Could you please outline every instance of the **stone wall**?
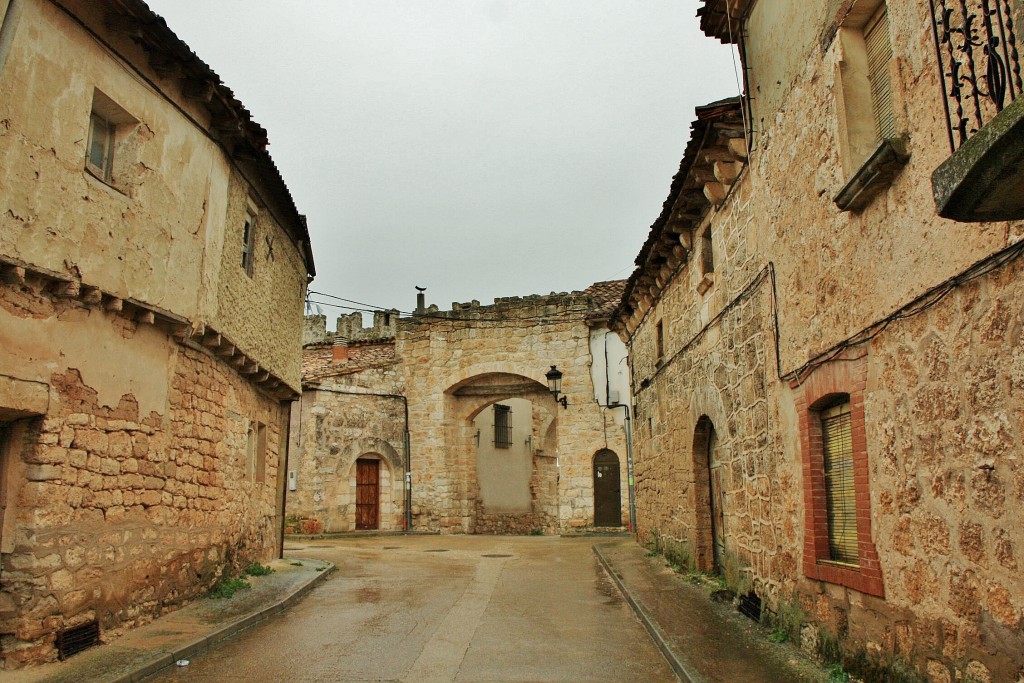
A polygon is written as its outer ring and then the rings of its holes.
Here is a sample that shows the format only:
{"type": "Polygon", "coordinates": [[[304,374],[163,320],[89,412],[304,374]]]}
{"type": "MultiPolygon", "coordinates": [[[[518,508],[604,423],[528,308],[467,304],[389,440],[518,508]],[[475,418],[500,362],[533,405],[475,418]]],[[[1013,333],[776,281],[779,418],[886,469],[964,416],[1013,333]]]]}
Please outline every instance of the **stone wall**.
{"type": "MultiPolygon", "coordinates": [[[[115,361],[132,369],[134,356],[151,358],[155,347],[164,360],[143,372],[165,375],[165,391],[159,406],[148,400],[142,405],[130,387],[147,385],[145,373],[126,380],[124,393],[111,402],[88,383],[91,373],[47,356],[49,403],[47,414],[6,423],[7,446],[3,452],[7,506],[4,517],[2,547],[3,588],[0,592],[0,649],[5,667],[54,658],[54,631],[96,619],[105,639],[175,608],[207,591],[225,572],[236,571],[253,560],[268,560],[276,554],[280,520],[276,513],[278,463],[284,446],[285,408],[240,378],[233,370],[204,350],[161,342],[162,333],[121,314],[92,312],[90,318],[122,340],[115,361]],[[257,481],[256,464],[248,456],[248,430],[258,422],[266,426],[266,455],[263,481],[257,481]]],[[[23,287],[0,287],[0,327],[13,330],[17,321],[52,325],[55,334],[74,340],[82,307],[46,294],[43,281],[30,281],[23,287]]],[[[8,372],[13,356],[0,356],[0,372],[8,372]]]]}
{"type": "Polygon", "coordinates": [[[362,457],[377,457],[382,463],[380,530],[403,529],[405,464],[404,458],[405,405],[401,397],[404,389],[400,369],[392,358],[391,362],[373,367],[357,366],[332,373],[329,368],[323,369],[315,384],[305,386],[301,400],[293,407],[293,447],[290,468],[296,474],[296,490],[288,492],[287,515],[294,520],[312,519],[322,522],[327,533],[355,530],[355,461],[362,457]]]}
{"type": "Polygon", "coordinates": [[[832,199],[848,180],[838,139],[844,114],[838,78],[842,57],[839,41],[821,40],[830,27],[814,25],[815,41],[793,35],[792,44],[814,46],[790,87],[761,100],[778,106],[766,113],[744,171],[726,188],[729,194],[687,229],[655,224],[648,246],[679,232],[689,254],[667,278],[662,263],[648,264],[652,293],[629,341],[637,410],[636,447],[637,503],[641,539],[657,534],[683,541],[698,566],[711,566],[708,467],[699,418],[708,417],[718,437],[725,492],[724,537],[729,556],[725,569],[763,596],[769,613],[798,606],[817,627],[805,631],[804,645],[811,649],[830,633],[838,636],[850,654],[866,653],[877,662],[907,661],[932,680],[1015,680],[1024,673],[1020,629],[1024,611],[1024,586],[1015,570],[1024,541],[1018,363],[1022,297],[1019,251],[977,273],[975,280],[949,280],[1020,240],[1021,223],[959,224],[936,217],[929,175],[948,155],[927,2],[889,3],[894,58],[892,74],[898,132],[909,135],[910,161],[861,212],[839,211],[832,199]],[[809,429],[818,399],[848,393],[863,423],[853,437],[863,448],[857,485],[860,568],[834,567],[815,556],[814,441],[809,429]],[[698,235],[709,226],[713,235],[714,277],[705,280],[698,235]],[[658,323],[662,325],[665,349],[658,355],[658,323]]]}
{"type": "MultiPolygon", "coordinates": [[[[430,310],[429,314],[401,320],[397,346],[410,408],[414,528],[458,532],[528,532],[539,529],[564,533],[593,527],[593,486],[592,457],[606,446],[619,454],[622,465],[622,481],[626,481],[625,439],[613,413],[597,404],[590,367],[603,359],[592,358],[589,346],[590,326],[585,319],[595,302],[588,294],[579,293],[497,299],[494,305],[456,304],[450,312],[430,310]],[[493,519],[480,510],[472,419],[488,406],[510,397],[525,398],[553,422],[544,435],[543,453],[534,455],[534,472],[531,483],[535,509],[512,519],[507,514],[493,519]],[[545,372],[554,364],[564,373],[563,388],[569,408],[556,404],[546,386],[545,372]],[[557,507],[539,495],[550,489],[557,477],[557,507]]],[[[628,519],[628,497],[622,495],[623,519],[628,519]]]]}

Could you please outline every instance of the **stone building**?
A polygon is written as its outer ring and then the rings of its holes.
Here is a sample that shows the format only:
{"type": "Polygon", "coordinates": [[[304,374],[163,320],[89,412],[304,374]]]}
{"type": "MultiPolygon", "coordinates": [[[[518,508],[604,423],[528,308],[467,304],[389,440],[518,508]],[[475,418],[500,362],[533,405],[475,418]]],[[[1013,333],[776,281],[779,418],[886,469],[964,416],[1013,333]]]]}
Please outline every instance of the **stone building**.
{"type": "Polygon", "coordinates": [[[277,556],[283,524],[283,480],[278,474],[286,455],[289,403],[299,391],[302,303],[313,264],[305,222],[266,150],[267,135],[214,73],[140,0],[6,0],[0,4],[0,297],[0,653],[3,669],[69,655],[77,638],[87,643],[156,617],[205,592],[225,572],[277,556]]]}
{"type": "Polygon", "coordinates": [[[994,1],[984,22],[980,4],[897,0],[702,0],[701,26],[709,37],[738,45],[750,96],[699,107],[681,165],[661,214],[653,225],[612,323],[629,345],[636,413],[635,452],[638,528],[641,540],[674,541],[699,569],[719,571],[741,592],[754,591],[770,616],[805,625],[795,634],[806,648],[826,652],[842,643],[847,661],[892,672],[909,666],[934,681],[971,680],[1016,681],[1024,674],[1024,449],[1024,312],[1023,248],[1019,206],[1019,166],[1005,160],[1020,148],[1021,82],[1010,18],[1020,4],[994,1]],[[1004,59],[1005,110],[985,98],[986,45],[1004,59]],[[964,14],[976,21],[974,41],[963,41],[964,14]]]}
{"type": "Polygon", "coordinates": [[[360,312],[338,318],[336,333],[327,334],[325,315],[308,316],[303,350],[302,397],[293,407],[291,474],[295,478],[287,499],[287,512],[294,522],[294,531],[303,531],[300,522],[308,520],[317,525],[304,530],[335,532],[375,529],[390,531],[405,528],[404,486],[406,467],[406,402],[402,372],[394,348],[400,312],[375,312],[373,327],[363,328],[360,312]]]}
{"type": "Polygon", "coordinates": [[[289,492],[287,510],[296,520],[315,519],[331,532],[370,528],[432,530],[453,533],[551,533],[628,525],[627,464],[625,428],[628,381],[624,344],[607,329],[608,314],[620,298],[623,282],[605,282],[572,294],[502,298],[489,307],[472,301],[441,312],[434,306],[399,320],[397,311],[375,313],[374,327],[362,329],[358,314],[339,318],[337,333],[328,336],[324,317],[307,318],[302,400],[293,417],[295,490],[289,492]],[[564,408],[549,390],[546,375],[554,365],[562,372],[564,408]],[[376,503],[379,512],[363,511],[376,503]]]}

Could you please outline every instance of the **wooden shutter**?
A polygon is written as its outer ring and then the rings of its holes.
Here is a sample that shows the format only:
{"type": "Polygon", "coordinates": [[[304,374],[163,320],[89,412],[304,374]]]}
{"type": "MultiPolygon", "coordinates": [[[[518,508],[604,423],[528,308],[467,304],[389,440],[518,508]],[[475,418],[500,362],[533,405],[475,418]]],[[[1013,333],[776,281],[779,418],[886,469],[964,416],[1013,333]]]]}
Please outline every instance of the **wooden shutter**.
{"type": "Polygon", "coordinates": [[[865,27],[864,36],[868,67],[868,78],[870,87],[876,134],[879,140],[894,137],[896,133],[893,111],[892,92],[889,71],[892,54],[886,5],[883,3],[876,14],[865,27]]]}
{"type": "Polygon", "coordinates": [[[830,560],[853,565],[859,564],[856,505],[853,465],[852,430],[850,403],[846,402],[825,410],[821,412],[825,487],[828,522],[830,560]]]}

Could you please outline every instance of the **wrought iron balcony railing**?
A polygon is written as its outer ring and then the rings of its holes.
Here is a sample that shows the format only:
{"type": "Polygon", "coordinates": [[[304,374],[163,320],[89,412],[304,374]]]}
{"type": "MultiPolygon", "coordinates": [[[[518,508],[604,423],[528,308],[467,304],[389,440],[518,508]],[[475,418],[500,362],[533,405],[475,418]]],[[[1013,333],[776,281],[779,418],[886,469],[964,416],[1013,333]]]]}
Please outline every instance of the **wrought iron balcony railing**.
{"type": "Polygon", "coordinates": [[[930,0],[933,31],[940,72],[950,148],[953,153],[1007,105],[1022,95],[1023,87],[1014,18],[1012,0],[930,0]]]}

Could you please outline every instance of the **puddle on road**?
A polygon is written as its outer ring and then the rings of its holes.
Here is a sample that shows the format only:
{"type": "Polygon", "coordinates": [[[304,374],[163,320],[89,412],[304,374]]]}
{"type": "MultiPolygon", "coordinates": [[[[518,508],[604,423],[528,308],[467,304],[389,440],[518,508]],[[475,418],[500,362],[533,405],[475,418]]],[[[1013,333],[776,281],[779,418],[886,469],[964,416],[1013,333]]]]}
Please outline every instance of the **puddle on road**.
{"type": "Polygon", "coordinates": [[[401,549],[401,547],[399,546],[385,546],[384,545],[383,550],[394,550],[401,549]]]}
{"type": "Polygon", "coordinates": [[[510,554],[483,554],[482,557],[489,558],[507,558],[514,557],[510,554]]]}
{"type": "Polygon", "coordinates": [[[423,552],[434,553],[449,552],[449,550],[447,549],[428,549],[423,552]]]}

